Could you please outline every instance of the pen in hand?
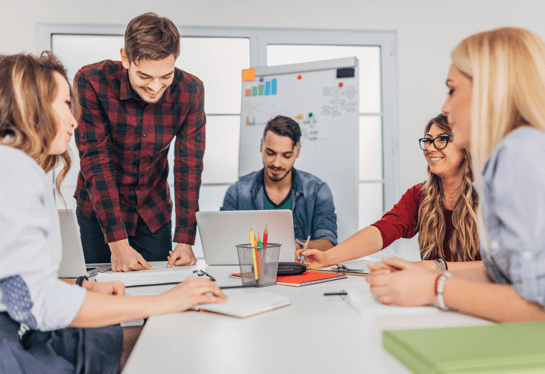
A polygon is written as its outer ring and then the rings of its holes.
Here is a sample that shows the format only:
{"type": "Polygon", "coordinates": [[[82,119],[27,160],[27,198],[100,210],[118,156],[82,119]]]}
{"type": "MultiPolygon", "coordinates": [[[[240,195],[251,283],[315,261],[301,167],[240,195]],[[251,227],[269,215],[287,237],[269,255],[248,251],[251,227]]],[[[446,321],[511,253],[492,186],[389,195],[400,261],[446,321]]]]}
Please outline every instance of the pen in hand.
{"type": "Polygon", "coordinates": [[[305,263],[304,262],[304,254],[307,252],[303,252],[308,248],[308,245],[310,240],[310,236],[308,236],[304,247],[303,250],[302,254],[300,256],[301,262],[305,263]]]}

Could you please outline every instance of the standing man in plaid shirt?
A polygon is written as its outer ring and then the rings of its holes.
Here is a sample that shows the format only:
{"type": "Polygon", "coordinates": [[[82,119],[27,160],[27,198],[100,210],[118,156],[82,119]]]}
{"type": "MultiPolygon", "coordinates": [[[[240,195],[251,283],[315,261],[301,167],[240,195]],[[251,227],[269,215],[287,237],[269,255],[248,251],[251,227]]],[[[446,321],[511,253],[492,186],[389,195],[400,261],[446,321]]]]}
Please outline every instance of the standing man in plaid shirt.
{"type": "Polygon", "coordinates": [[[83,67],[75,78],[83,114],[76,132],[76,141],[81,161],[81,165],[75,197],[77,201],[77,213],[86,262],[91,263],[111,262],[114,271],[126,271],[152,268],[147,261],[168,261],[167,268],[176,265],[192,265],[197,262],[191,247],[195,239],[196,225],[195,214],[197,210],[205,142],[204,86],[199,79],[174,67],[180,52],[180,34],[170,19],[147,13],[134,18],[128,25],[125,34],[125,48],[121,49],[121,62],[107,60],[83,67]],[[174,161],[176,226],[173,239],[171,218],[172,204],[167,179],[169,168],[167,157],[171,145],[175,147],[174,161]],[[178,243],[172,251],[172,240],[178,243]]]}

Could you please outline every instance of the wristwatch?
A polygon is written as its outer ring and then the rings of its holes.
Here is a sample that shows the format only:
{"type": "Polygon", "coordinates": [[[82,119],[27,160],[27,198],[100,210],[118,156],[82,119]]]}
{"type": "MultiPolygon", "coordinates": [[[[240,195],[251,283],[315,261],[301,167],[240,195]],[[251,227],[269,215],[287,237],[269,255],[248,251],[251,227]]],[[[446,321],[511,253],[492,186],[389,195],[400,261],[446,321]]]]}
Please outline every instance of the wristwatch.
{"type": "Polygon", "coordinates": [[[88,282],[88,277],[86,276],[79,276],[76,280],[75,284],[81,287],[82,287],[83,283],[83,282],[87,280],[88,282]]]}
{"type": "Polygon", "coordinates": [[[442,310],[449,310],[449,308],[445,305],[443,295],[444,286],[446,282],[447,278],[453,277],[452,276],[451,272],[446,272],[442,274],[438,276],[437,276],[435,284],[435,306],[441,309],[442,310]]]}

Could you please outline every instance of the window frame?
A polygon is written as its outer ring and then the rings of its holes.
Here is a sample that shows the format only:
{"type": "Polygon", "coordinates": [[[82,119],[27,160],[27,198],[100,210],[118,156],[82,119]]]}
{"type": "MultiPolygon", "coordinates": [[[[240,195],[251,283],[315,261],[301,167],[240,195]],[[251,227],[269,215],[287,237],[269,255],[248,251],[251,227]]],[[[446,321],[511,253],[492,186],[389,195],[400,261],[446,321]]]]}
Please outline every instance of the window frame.
{"type": "MultiPolygon", "coordinates": [[[[380,116],[382,121],[383,180],[363,181],[358,179],[360,184],[381,182],[383,187],[383,211],[395,204],[400,194],[400,173],[399,120],[396,57],[396,31],[356,30],[294,29],[227,27],[205,27],[176,25],[182,37],[248,38],[250,42],[250,66],[258,66],[267,65],[267,45],[272,44],[290,44],[352,46],[380,46],[381,68],[381,111],[377,113],[360,113],[360,116],[380,116]]],[[[60,24],[39,24],[38,29],[38,45],[40,51],[52,49],[53,35],[59,34],[72,35],[124,35],[126,25],[60,24]]],[[[238,114],[207,113],[207,116],[233,116],[238,114]]],[[[209,185],[218,185],[216,182],[209,185]]]]}

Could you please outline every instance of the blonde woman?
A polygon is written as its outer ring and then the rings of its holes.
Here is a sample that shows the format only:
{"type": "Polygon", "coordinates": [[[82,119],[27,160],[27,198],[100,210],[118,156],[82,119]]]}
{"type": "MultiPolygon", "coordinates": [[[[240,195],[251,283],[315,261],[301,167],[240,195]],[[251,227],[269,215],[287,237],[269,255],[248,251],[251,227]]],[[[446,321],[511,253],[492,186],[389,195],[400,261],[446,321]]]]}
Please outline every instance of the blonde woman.
{"type": "Polygon", "coordinates": [[[452,62],[446,81],[449,91],[443,110],[453,128],[455,146],[461,149],[471,149],[474,158],[473,167],[477,170],[476,183],[481,193],[481,208],[478,217],[481,246],[482,265],[471,269],[449,272],[432,271],[398,259],[383,260],[385,264],[375,266],[367,278],[376,297],[383,303],[397,305],[419,305],[436,303],[442,309],[451,308],[489,320],[502,322],[545,321],[545,158],[545,44],[534,33],[518,28],[501,28],[471,36],[460,43],[451,54],[452,62]]]}
{"type": "Polygon", "coordinates": [[[445,116],[439,115],[428,122],[423,137],[419,141],[428,165],[428,180],[409,189],[397,204],[378,221],[372,225],[361,230],[335,247],[325,252],[315,249],[299,250],[295,252],[296,261],[303,261],[309,269],[316,269],[372,254],[386,247],[399,238],[410,238],[419,233],[419,243],[421,250],[422,265],[434,269],[458,269],[477,265],[473,260],[479,260],[476,218],[477,196],[472,184],[473,176],[470,157],[467,151],[458,149],[452,145],[452,132],[445,116]],[[304,260],[299,259],[302,253],[304,260]]]}
{"type": "Polygon", "coordinates": [[[0,373],[114,373],[122,368],[140,332],[139,328],[123,329],[116,324],[153,315],[180,312],[198,304],[222,302],[227,298],[213,282],[193,279],[179,284],[170,291],[161,295],[136,297],[125,296],[123,283],[98,283],[85,281],[79,286],[72,280],[59,280],[57,274],[62,252],[58,216],[46,173],[61,161],[65,165],[57,180],[57,190],[70,166],[67,144],[78,124],[72,112],[77,112],[77,103],[71,93],[64,68],[50,53],[37,57],[26,55],[0,56],[0,353],[0,373]]]}

